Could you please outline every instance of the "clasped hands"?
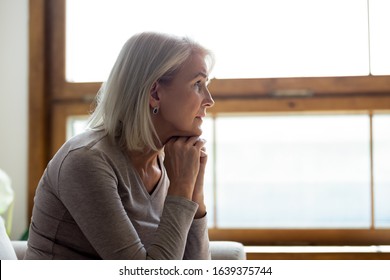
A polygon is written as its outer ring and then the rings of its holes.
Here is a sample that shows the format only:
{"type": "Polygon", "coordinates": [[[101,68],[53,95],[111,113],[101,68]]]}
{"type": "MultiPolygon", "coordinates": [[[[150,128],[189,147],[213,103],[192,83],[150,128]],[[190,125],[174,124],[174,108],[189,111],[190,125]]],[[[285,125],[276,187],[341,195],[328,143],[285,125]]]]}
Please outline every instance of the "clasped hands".
{"type": "Polygon", "coordinates": [[[195,202],[199,205],[195,218],[203,217],[206,213],[206,208],[204,202],[204,194],[203,189],[205,168],[207,161],[207,155],[205,149],[205,140],[195,136],[193,137],[172,137],[165,145],[165,156],[164,163],[170,182],[170,186],[168,191],[168,195],[172,195],[184,197],[195,202]]]}

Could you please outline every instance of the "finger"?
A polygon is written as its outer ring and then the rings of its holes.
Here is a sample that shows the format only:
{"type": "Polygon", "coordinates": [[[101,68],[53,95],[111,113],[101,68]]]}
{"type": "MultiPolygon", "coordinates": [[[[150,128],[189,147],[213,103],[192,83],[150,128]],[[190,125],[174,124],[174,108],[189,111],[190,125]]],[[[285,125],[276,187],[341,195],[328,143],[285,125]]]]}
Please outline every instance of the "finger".
{"type": "Polygon", "coordinates": [[[169,139],[167,142],[168,143],[172,143],[176,142],[179,138],[179,137],[174,136],[170,138],[169,139]]]}
{"type": "Polygon", "coordinates": [[[202,149],[206,143],[206,140],[201,138],[198,138],[196,142],[194,143],[194,147],[195,146],[200,149],[202,149]]]}
{"type": "Polygon", "coordinates": [[[169,146],[168,147],[173,145],[177,140],[177,137],[171,137],[165,144],[165,146],[169,146]]]}
{"type": "Polygon", "coordinates": [[[192,146],[196,146],[194,145],[198,142],[196,141],[199,141],[199,137],[195,136],[191,136],[193,137],[182,137],[182,139],[185,139],[185,144],[191,145],[192,146]]]}

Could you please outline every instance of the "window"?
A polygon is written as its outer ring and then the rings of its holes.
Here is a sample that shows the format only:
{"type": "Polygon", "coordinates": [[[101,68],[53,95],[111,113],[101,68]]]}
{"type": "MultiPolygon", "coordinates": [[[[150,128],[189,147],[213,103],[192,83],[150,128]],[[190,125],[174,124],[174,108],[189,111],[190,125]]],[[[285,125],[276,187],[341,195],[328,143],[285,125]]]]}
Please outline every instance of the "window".
{"type": "Polygon", "coordinates": [[[370,228],[370,195],[369,119],[368,115],[316,115],[299,116],[247,116],[217,118],[216,124],[217,210],[217,220],[223,228],[236,227],[243,228],[370,228]]]}
{"type": "Polygon", "coordinates": [[[373,127],[374,151],[373,155],[374,161],[374,179],[375,187],[374,191],[376,204],[375,205],[376,226],[380,228],[390,228],[390,204],[388,199],[390,196],[390,175],[387,168],[390,166],[390,115],[375,115],[373,121],[373,127]]]}
{"type": "Polygon", "coordinates": [[[88,115],[75,116],[73,115],[74,116],[69,116],[67,120],[66,137],[67,140],[78,134],[79,134],[85,131],[86,129],[87,124],[88,120],[88,115]]]}
{"type": "Polygon", "coordinates": [[[298,0],[292,1],[280,0],[268,1],[246,0],[240,1],[232,0],[224,1],[222,13],[219,1],[199,0],[194,7],[190,7],[179,0],[168,0],[163,2],[154,0],[140,1],[113,0],[105,1],[83,0],[85,1],[67,0],[67,53],[66,60],[68,80],[78,82],[105,81],[119,51],[125,41],[132,34],[146,30],[154,30],[191,36],[215,51],[218,59],[215,70],[212,75],[218,78],[244,78],[338,76],[370,75],[370,66],[374,74],[390,74],[389,47],[386,27],[390,23],[385,11],[389,4],[384,1],[371,0],[369,12],[366,0],[298,0]],[[369,22],[372,27],[372,37],[368,32],[369,22]],[[89,20],[84,20],[87,13],[89,20]],[[93,5],[93,13],[89,12],[93,5]],[[370,52],[373,58],[370,62],[370,52]]]}
{"type": "MultiPolygon", "coordinates": [[[[186,28],[178,31],[187,33],[215,51],[217,56],[217,63],[210,86],[216,102],[205,124],[205,136],[208,140],[209,161],[206,182],[209,194],[207,203],[210,216],[210,239],[235,240],[254,245],[274,244],[357,245],[390,244],[389,190],[390,179],[386,171],[389,159],[390,63],[386,31],[389,21],[385,15],[387,0],[302,1],[223,1],[224,9],[218,1],[197,2],[196,7],[184,6],[171,0],[155,10],[167,7],[172,12],[172,5],[186,9],[187,19],[209,18],[205,21],[187,20],[182,22],[197,22],[197,29],[186,28]],[[231,40],[239,43],[234,49],[244,46],[244,52],[228,51],[231,40]],[[243,55],[254,51],[250,59],[243,55]],[[271,6],[256,6],[262,4],[272,2],[271,6]],[[229,42],[218,46],[226,37],[229,42]],[[249,39],[261,38],[260,43],[249,39]],[[237,16],[243,16],[244,20],[238,21],[237,16]]],[[[45,18],[44,25],[30,25],[40,32],[33,32],[32,50],[40,50],[41,46],[48,46],[38,56],[32,55],[30,63],[32,96],[30,106],[32,132],[39,136],[30,138],[30,206],[36,185],[47,162],[65,140],[67,131],[73,135],[81,129],[86,116],[91,110],[91,103],[122,45],[132,32],[138,32],[130,22],[143,12],[134,8],[120,8],[126,1],[103,1],[45,0],[40,15],[35,5],[31,7],[31,20],[38,22],[45,18]],[[117,27],[109,27],[106,19],[111,13],[117,15],[112,21],[117,27]],[[36,71],[43,59],[47,68],[36,71]],[[31,163],[40,158],[41,167],[31,163]],[[126,27],[126,32],[121,32],[118,26],[126,27]],[[46,105],[50,105],[46,111],[39,111],[46,105]],[[73,32],[74,28],[80,31],[79,35],[73,32]]],[[[171,33],[171,22],[159,20],[159,26],[171,33]]],[[[138,1],[137,5],[152,5],[147,1],[138,1]]],[[[148,17],[160,18],[149,12],[148,17]]]]}
{"type": "Polygon", "coordinates": [[[385,0],[369,0],[370,29],[370,47],[371,73],[375,75],[389,75],[390,59],[390,55],[388,51],[387,51],[390,47],[390,41],[385,38],[387,38],[386,34],[388,33],[388,26],[390,26],[390,18],[384,14],[390,9],[390,3],[385,0]]]}
{"type": "MultiPolygon", "coordinates": [[[[390,115],[380,114],[373,117],[374,134],[373,143],[375,148],[374,159],[374,166],[379,166],[374,176],[374,187],[375,198],[371,198],[370,149],[370,116],[365,114],[341,115],[266,115],[229,115],[223,114],[205,120],[203,137],[208,140],[207,147],[209,160],[205,183],[210,228],[342,228],[346,229],[378,227],[389,227],[390,217],[387,197],[390,190],[390,179],[385,170],[388,165],[390,136],[390,115]],[[375,214],[370,212],[375,208],[375,214]]],[[[83,131],[86,126],[86,116],[70,116],[68,120],[68,138],[83,131]]]]}

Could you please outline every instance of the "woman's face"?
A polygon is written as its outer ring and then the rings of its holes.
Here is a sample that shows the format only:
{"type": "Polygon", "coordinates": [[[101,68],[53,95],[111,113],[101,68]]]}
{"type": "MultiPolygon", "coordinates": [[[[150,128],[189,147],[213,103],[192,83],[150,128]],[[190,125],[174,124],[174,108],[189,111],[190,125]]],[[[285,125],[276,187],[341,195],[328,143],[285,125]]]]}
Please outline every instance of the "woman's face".
{"type": "Polygon", "coordinates": [[[214,102],[207,87],[208,75],[207,67],[205,61],[204,56],[194,53],[182,66],[171,81],[167,84],[158,82],[156,88],[156,94],[158,98],[158,103],[159,110],[158,114],[154,116],[154,123],[158,134],[163,144],[174,136],[200,136],[202,133],[201,125],[206,114],[206,108],[213,106],[214,102]]]}

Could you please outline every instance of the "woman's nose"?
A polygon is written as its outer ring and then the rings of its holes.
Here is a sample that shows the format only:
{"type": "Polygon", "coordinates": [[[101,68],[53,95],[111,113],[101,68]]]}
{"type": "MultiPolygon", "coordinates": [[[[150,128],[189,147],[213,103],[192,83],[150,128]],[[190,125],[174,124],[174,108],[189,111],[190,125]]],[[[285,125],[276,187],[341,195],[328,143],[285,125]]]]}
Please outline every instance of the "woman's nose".
{"type": "Polygon", "coordinates": [[[206,89],[204,102],[204,106],[208,107],[212,107],[215,103],[211,95],[211,94],[208,89],[206,89]]]}

